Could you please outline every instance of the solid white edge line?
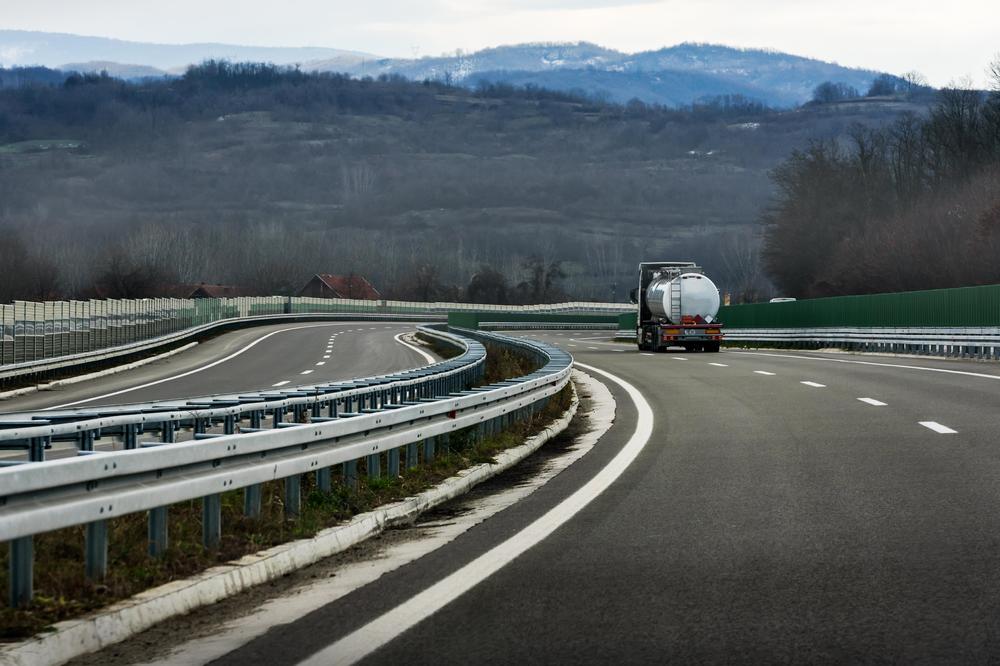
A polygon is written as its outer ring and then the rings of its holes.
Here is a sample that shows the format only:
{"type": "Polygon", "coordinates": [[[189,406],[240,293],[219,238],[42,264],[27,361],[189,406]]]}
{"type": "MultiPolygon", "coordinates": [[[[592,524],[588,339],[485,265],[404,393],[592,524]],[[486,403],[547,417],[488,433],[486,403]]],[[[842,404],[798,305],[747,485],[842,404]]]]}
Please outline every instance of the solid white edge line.
{"type": "Polygon", "coordinates": [[[640,392],[631,384],[615,375],[586,364],[575,362],[576,366],[603,376],[622,387],[636,406],[638,413],[636,428],[629,440],[613,459],[582,487],[516,534],[415,596],[301,662],[302,666],[327,666],[333,664],[352,664],[361,660],[459,597],[537,544],[583,509],[622,475],[647,444],[652,433],[654,418],[652,409],[640,392]]]}
{"type": "Polygon", "coordinates": [[[922,421],[918,424],[940,434],[957,434],[957,431],[952,429],[937,422],[931,421],[922,421]]]}
{"type": "Polygon", "coordinates": [[[871,398],[861,397],[856,399],[857,400],[870,405],[878,407],[883,406],[887,406],[887,403],[871,398]]]}
{"type": "Polygon", "coordinates": [[[409,334],[407,331],[394,336],[394,340],[398,343],[417,353],[425,360],[428,365],[436,362],[435,358],[423,350],[416,346],[406,342],[401,339],[401,336],[409,334]]]}
{"type": "Polygon", "coordinates": [[[92,397],[46,408],[40,411],[46,411],[70,407],[146,388],[192,375],[211,368],[228,361],[242,354],[258,344],[274,335],[288,331],[329,326],[337,324],[313,324],[286,328],[273,331],[255,340],[244,347],[227,356],[205,365],[186,372],[139,385],[92,397]]]}

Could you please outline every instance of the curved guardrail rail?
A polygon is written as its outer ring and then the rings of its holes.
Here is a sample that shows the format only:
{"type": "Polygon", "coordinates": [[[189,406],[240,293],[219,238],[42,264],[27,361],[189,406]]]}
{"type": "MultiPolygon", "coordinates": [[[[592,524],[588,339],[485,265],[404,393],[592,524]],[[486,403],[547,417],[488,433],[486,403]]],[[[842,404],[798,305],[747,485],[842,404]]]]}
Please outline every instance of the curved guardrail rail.
{"type": "Polygon", "coordinates": [[[561,350],[541,343],[476,331],[441,332],[423,329],[426,333],[465,347],[463,356],[442,363],[436,372],[410,371],[422,377],[376,378],[370,386],[352,387],[341,384],[313,388],[269,402],[251,396],[237,404],[149,413],[126,406],[126,413],[0,431],[6,441],[82,433],[147,423],[189,423],[197,439],[185,442],[153,441],[137,449],[103,453],[85,449],[80,457],[0,468],[0,540],[10,541],[10,604],[18,606],[32,598],[33,534],[86,524],[86,574],[101,579],[107,571],[107,519],[148,510],[151,555],[161,555],[166,548],[168,504],[203,497],[203,538],[205,547],[217,546],[221,535],[221,492],[243,489],[246,515],[259,515],[262,482],[284,480],[285,510],[292,516],[299,514],[301,475],[315,472],[320,491],[331,491],[332,467],[340,464],[343,483],[357,483],[358,459],[365,459],[368,476],[381,476],[383,460],[389,475],[397,475],[404,460],[407,467],[417,464],[420,445],[424,461],[434,458],[436,440],[473,427],[477,435],[489,434],[539,409],[569,381],[573,357],[561,350]],[[486,343],[515,347],[532,354],[540,362],[536,372],[486,386],[470,387],[481,376],[486,343]],[[287,423],[278,418],[270,429],[236,428],[236,417],[251,419],[270,408],[280,413],[299,405],[305,422],[287,423]],[[198,424],[222,419],[225,433],[197,432],[198,424]],[[345,412],[346,400],[365,400],[367,406],[345,412]]]}
{"type": "Polygon", "coordinates": [[[293,321],[365,321],[378,320],[416,322],[430,322],[441,321],[443,317],[438,315],[360,313],[298,313],[294,314],[270,314],[220,319],[149,338],[88,351],[49,357],[0,366],[0,380],[8,380],[55,371],[65,368],[98,363],[142,353],[210,333],[220,329],[258,325],[270,322],[293,321]]]}
{"type": "Polygon", "coordinates": [[[418,302],[273,296],[208,299],[153,298],[126,300],[62,301],[38,303],[17,301],[10,305],[0,305],[0,382],[54,371],[64,367],[98,363],[135,354],[190,338],[216,328],[238,326],[283,319],[388,319],[400,321],[441,321],[448,313],[475,311],[485,315],[586,313],[611,315],[630,310],[629,304],[580,302],[518,306],[438,302],[418,302]]]}
{"type": "Polygon", "coordinates": [[[76,441],[80,452],[94,452],[94,442],[103,437],[121,437],[126,450],[177,441],[177,432],[188,429],[195,439],[220,426],[223,434],[255,431],[267,423],[273,428],[288,427],[286,418],[291,411],[292,423],[301,422],[306,414],[315,419],[374,408],[385,404],[424,399],[436,394],[465,388],[481,376],[486,354],[482,344],[423,328],[424,333],[461,347],[464,353],[454,358],[412,370],[367,378],[254,392],[205,396],[179,401],[164,401],[105,407],[6,414],[0,415],[0,449],[28,451],[28,462],[42,461],[54,441],[76,441]],[[152,433],[159,435],[159,442],[140,441],[139,437],[152,433]]]}

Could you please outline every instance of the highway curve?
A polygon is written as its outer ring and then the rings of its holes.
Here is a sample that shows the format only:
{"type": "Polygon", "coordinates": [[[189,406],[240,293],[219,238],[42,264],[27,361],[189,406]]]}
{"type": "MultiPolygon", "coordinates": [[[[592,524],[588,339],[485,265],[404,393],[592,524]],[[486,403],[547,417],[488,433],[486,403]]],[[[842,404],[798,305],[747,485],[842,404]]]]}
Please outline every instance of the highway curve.
{"type": "Polygon", "coordinates": [[[157,401],[310,384],[382,374],[425,365],[427,360],[415,351],[394,341],[394,335],[415,330],[413,324],[372,321],[360,322],[291,322],[243,329],[222,334],[175,356],[128,371],[0,402],[0,413],[66,406],[79,407],[157,401]]]}
{"type": "Polygon", "coordinates": [[[486,578],[450,583],[449,575],[498,547],[585,485],[618,454],[637,428],[637,409],[622,387],[605,379],[618,403],[616,422],[594,450],[527,498],[473,528],[445,546],[292,623],[278,626],[213,663],[335,663],[337,641],[379,618],[396,618],[401,605],[410,613],[419,594],[437,583],[439,611],[405,631],[388,626],[363,638],[368,664],[800,662],[985,662],[1000,653],[1000,455],[1000,368],[986,363],[870,356],[739,352],[641,355],[633,347],[594,339],[595,333],[536,333],[565,346],[581,362],[628,380],[652,406],[654,423],[648,444],[610,487],[538,543],[486,578]]]}

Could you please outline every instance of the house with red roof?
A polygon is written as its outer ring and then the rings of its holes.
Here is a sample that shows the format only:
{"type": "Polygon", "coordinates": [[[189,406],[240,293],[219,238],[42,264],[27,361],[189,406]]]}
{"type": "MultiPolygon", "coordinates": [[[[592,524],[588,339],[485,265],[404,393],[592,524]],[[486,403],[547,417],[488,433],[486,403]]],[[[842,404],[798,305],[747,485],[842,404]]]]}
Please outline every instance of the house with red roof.
{"type": "Polygon", "coordinates": [[[320,298],[334,298],[372,300],[382,300],[380,292],[365,278],[357,275],[347,275],[317,274],[298,292],[297,296],[320,298]]]}

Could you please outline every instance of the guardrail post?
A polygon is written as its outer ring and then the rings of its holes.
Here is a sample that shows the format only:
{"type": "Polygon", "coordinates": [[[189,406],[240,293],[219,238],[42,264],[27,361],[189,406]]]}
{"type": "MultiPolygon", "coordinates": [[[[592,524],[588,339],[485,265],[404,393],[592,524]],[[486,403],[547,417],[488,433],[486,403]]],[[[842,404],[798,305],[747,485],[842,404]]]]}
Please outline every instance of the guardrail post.
{"type": "Polygon", "coordinates": [[[423,454],[425,464],[433,461],[435,454],[435,437],[429,437],[424,440],[423,454]]]}
{"type": "Polygon", "coordinates": [[[235,434],[236,430],[236,420],[234,414],[227,414],[224,419],[224,434],[235,434]]]}
{"type": "Polygon", "coordinates": [[[82,430],[79,434],[79,441],[78,446],[80,451],[93,451],[94,449],[95,432],[92,430],[82,430]]]}
{"type": "Polygon", "coordinates": [[[388,467],[387,472],[389,477],[394,479],[399,476],[400,470],[400,450],[397,446],[388,451],[388,467]]]}
{"type": "Polygon", "coordinates": [[[193,428],[194,434],[202,434],[206,433],[207,429],[207,420],[204,418],[195,418],[193,424],[193,428]]]}
{"type": "Polygon", "coordinates": [[[126,450],[136,449],[138,445],[137,435],[138,429],[138,424],[130,423],[124,425],[123,440],[123,445],[126,450]]]}
{"type": "Polygon", "coordinates": [[[29,439],[29,461],[34,462],[41,462],[45,460],[45,450],[50,440],[50,437],[39,437],[29,439]]]}
{"type": "Polygon", "coordinates": [[[261,428],[262,417],[263,415],[261,410],[255,410],[250,413],[250,426],[253,428],[261,428]]]}
{"type": "Polygon", "coordinates": [[[275,407],[272,411],[273,418],[273,422],[272,424],[273,428],[278,428],[283,419],[284,413],[284,407],[275,407]]]}
{"type": "Polygon", "coordinates": [[[107,520],[100,520],[86,524],[85,543],[85,574],[87,579],[93,581],[99,581],[104,579],[107,573],[107,520]]]}
{"type": "Polygon", "coordinates": [[[326,467],[316,471],[316,482],[318,490],[323,493],[330,493],[332,490],[332,471],[330,467],[326,467]]]}
{"type": "Polygon", "coordinates": [[[165,421],[161,423],[161,442],[166,443],[173,443],[174,441],[175,423],[171,421],[165,421]]]}
{"type": "Polygon", "coordinates": [[[219,546],[221,539],[221,494],[214,494],[203,497],[202,501],[203,505],[203,523],[202,527],[203,545],[206,549],[215,549],[219,546]]]}
{"type": "Polygon", "coordinates": [[[261,509],[262,486],[259,484],[254,484],[244,488],[244,516],[255,519],[260,517],[261,509]]]}
{"type": "Polygon", "coordinates": [[[357,460],[352,460],[343,463],[342,468],[342,476],[344,485],[349,488],[356,489],[357,485],[357,460]]]}
{"type": "Polygon", "coordinates": [[[162,557],[166,551],[168,544],[168,507],[158,507],[148,511],[148,551],[150,556],[155,557],[162,557]]]}
{"type": "Polygon", "coordinates": [[[411,469],[417,467],[418,463],[418,444],[415,442],[406,445],[406,468],[411,469]]]}
{"type": "Polygon", "coordinates": [[[381,456],[378,452],[367,456],[367,474],[369,479],[381,477],[381,456]]]}
{"type": "Polygon", "coordinates": [[[9,542],[9,606],[13,608],[20,608],[29,605],[33,598],[33,536],[29,536],[16,539],[9,542]]]}
{"type": "Polygon", "coordinates": [[[301,514],[301,475],[294,475],[284,479],[284,511],[286,520],[295,519],[301,514]]]}

